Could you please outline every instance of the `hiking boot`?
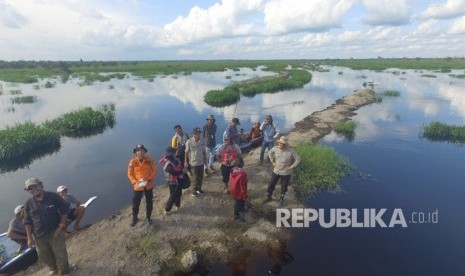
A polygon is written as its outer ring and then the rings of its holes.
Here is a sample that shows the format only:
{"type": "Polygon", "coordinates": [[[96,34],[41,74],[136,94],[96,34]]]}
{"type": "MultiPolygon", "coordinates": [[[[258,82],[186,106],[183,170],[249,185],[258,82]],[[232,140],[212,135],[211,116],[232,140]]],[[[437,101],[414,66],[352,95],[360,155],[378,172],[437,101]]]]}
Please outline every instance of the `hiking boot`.
{"type": "Polygon", "coordinates": [[[198,195],[202,195],[205,193],[201,190],[197,190],[196,192],[198,195]]]}
{"type": "Polygon", "coordinates": [[[131,222],[130,226],[133,227],[137,224],[138,220],[138,218],[133,218],[132,222],[131,222]]]}
{"type": "Polygon", "coordinates": [[[212,172],[215,173],[216,171],[211,164],[210,167],[209,167],[212,172]]]}
{"type": "Polygon", "coordinates": [[[194,197],[198,196],[197,195],[197,192],[195,191],[194,191],[190,194],[194,197]]]}
{"type": "Polygon", "coordinates": [[[153,222],[151,218],[147,218],[147,222],[149,225],[153,225],[154,222],[153,222]]]}
{"type": "Polygon", "coordinates": [[[204,172],[204,176],[207,177],[209,176],[208,169],[205,169],[204,172]]]}

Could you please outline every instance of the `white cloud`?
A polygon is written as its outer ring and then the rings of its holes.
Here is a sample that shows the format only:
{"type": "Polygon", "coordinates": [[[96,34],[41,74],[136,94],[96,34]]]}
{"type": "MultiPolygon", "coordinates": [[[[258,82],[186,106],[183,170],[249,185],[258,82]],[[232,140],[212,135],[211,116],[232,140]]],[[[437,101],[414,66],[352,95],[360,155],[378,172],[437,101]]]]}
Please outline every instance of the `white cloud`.
{"type": "Polygon", "coordinates": [[[0,1],[0,26],[4,26],[8,28],[19,28],[25,25],[28,21],[23,15],[19,12],[15,8],[1,0],[0,1]]]}
{"type": "Polygon", "coordinates": [[[426,11],[422,12],[418,17],[421,19],[448,19],[463,15],[465,15],[465,0],[449,0],[444,4],[433,4],[428,7],[426,11]]]}
{"type": "Polygon", "coordinates": [[[452,34],[465,34],[465,16],[464,16],[459,19],[453,22],[449,30],[449,33],[452,34]]]}
{"type": "Polygon", "coordinates": [[[272,34],[283,34],[292,32],[311,31],[326,31],[332,28],[336,28],[341,27],[343,17],[354,4],[359,1],[353,0],[315,0],[311,1],[291,0],[278,0],[267,3],[264,10],[265,18],[265,23],[267,31],[272,34]]]}
{"type": "Polygon", "coordinates": [[[363,3],[367,10],[368,16],[362,18],[362,21],[367,24],[372,26],[385,25],[395,26],[402,25],[409,23],[412,12],[411,5],[411,0],[392,0],[388,1],[370,0],[363,0],[363,3]]]}
{"type": "Polygon", "coordinates": [[[240,36],[247,35],[253,32],[253,25],[242,23],[249,14],[256,12],[261,9],[263,0],[223,0],[221,4],[217,3],[207,9],[203,9],[197,6],[193,7],[190,11],[187,17],[179,16],[176,20],[164,26],[164,32],[163,43],[166,45],[180,45],[207,39],[224,37],[229,35],[240,36]]]}
{"type": "Polygon", "coordinates": [[[415,32],[415,34],[420,35],[437,35],[441,33],[441,29],[438,25],[438,21],[434,19],[430,19],[420,24],[415,32]]]}

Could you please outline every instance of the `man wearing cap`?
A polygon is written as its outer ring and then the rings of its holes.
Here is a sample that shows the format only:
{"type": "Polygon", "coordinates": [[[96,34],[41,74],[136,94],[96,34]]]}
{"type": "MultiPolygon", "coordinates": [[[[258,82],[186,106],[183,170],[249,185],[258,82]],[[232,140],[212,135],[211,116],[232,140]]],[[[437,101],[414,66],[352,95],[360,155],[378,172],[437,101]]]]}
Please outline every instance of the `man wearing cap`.
{"type": "Polygon", "coordinates": [[[180,124],[174,126],[174,129],[175,133],[171,141],[171,147],[175,149],[177,153],[174,155],[182,161],[184,161],[185,155],[185,144],[189,138],[189,136],[183,130],[180,124]]]}
{"type": "Polygon", "coordinates": [[[264,121],[260,127],[263,137],[263,141],[261,147],[259,163],[261,164],[263,163],[265,150],[267,148],[269,152],[274,146],[274,140],[279,134],[279,132],[273,124],[273,120],[271,115],[267,115],[264,121]]]}
{"type": "Polygon", "coordinates": [[[290,178],[291,170],[293,169],[300,163],[301,159],[297,153],[287,145],[287,141],[286,137],[282,136],[278,141],[278,146],[273,147],[268,154],[272,164],[273,168],[272,176],[268,185],[266,202],[271,201],[274,190],[278,180],[281,180],[281,189],[280,204],[283,205],[284,203],[284,196],[287,191],[290,178]]]}
{"type": "Polygon", "coordinates": [[[189,139],[186,143],[186,150],[185,155],[184,166],[186,169],[189,165],[191,166],[192,178],[193,185],[192,196],[195,196],[203,194],[202,187],[204,165],[207,163],[207,159],[205,143],[200,137],[201,131],[199,127],[193,128],[193,137],[189,139]]]}
{"type": "Polygon", "coordinates": [[[81,206],[81,202],[74,197],[73,195],[69,194],[68,195],[68,190],[67,186],[63,185],[62,185],[57,188],[57,192],[65,201],[68,205],[69,211],[68,216],[68,220],[72,221],[75,220],[73,231],[74,232],[78,231],[82,229],[79,224],[85,212],[85,207],[81,206]],[[76,208],[71,208],[71,204],[75,204],[76,208]]]}
{"type": "Polygon", "coordinates": [[[215,156],[216,139],[216,135],[217,125],[215,124],[215,120],[214,115],[209,115],[206,120],[207,122],[203,127],[203,129],[202,136],[205,143],[207,156],[207,162],[204,167],[204,175],[207,176],[209,175],[208,169],[209,169],[214,173],[215,171],[213,167],[215,156]]]}
{"type": "Polygon", "coordinates": [[[151,217],[153,206],[153,182],[157,172],[154,162],[150,156],[146,155],[147,150],[142,144],[138,144],[133,150],[135,157],[130,160],[128,166],[127,175],[134,189],[132,212],[133,218],[130,225],[135,226],[138,221],[138,214],[142,196],[145,195],[146,205],[146,219],[149,224],[153,224],[151,217]]]}
{"type": "Polygon", "coordinates": [[[64,233],[66,228],[67,217],[69,209],[65,201],[56,193],[44,191],[42,182],[36,178],[28,178],[25,183],[25,190],[29,192],[31,196],[24,205],[24,219],[29,247],[36,246],[39,259],[49,267],[50,271],[49,275],[53,275],[59,272],[63,275],[67,275],[70,271],[64,233]]]}
{"type": "Polygon", "coordinates": [[[7,232],[7,236],[12,240],[20,245],[19,249],[15,252],[18,254],[22,252],[23,250],[27,248],[27,234],[26,229],[24,223],[24,205],[18,205],[14,210],[15,217],[10,221],[9,226],[7,232]]]}
{"type": "Polygon", "coordinates": [[[231,170],[236,165],[236,160],[240,157],[241,153],[240,147],[233,143],[229,136],[225,134],[224,138],[224,142],[218,149],[216,153],[217,159],[220,161],[221,165],[222,180],[224,185],[224,193],[227,194],[229,190],[228,187],[229,179],[231,170]]]}
{"type": "Polygon", "coordinates": [[[239,119],[237,118],[233,118],[227,128],[224,136],[229,136],[232,141],[235,145],[239,145],[240,141],[239,133],[237,129],[237,125],[240,125],[239,119]]]}

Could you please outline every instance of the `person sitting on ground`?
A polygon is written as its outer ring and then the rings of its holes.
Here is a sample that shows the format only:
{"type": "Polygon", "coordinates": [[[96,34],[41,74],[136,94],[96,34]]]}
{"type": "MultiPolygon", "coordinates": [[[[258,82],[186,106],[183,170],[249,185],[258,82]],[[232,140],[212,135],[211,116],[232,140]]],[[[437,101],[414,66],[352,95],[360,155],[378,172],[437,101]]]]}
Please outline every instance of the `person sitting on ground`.
{"type": "Polygon", "coordinates": [[[240,146],[246,144],[248,141],[247,136],[244,132],[244,130],[242,127],[239,132],[239,144],[240,146]]]}
{"type": "Polygon", "coordinates": [[[246,172],[243,170],[244,162],[242,158],[238,157],[236,161],[236,165],[232,169],[230,173],[230,182],[231,196],[235,202],[234,209],[234,220],[238,220],[242,222],[246,222],[243,216],[245,210],[244,208],[245,202],[248,198],[247,193],[247,186],[248,180],[246,172]]]}
{"type": "Polygon", "coordinates": [[[19,249],[16,251],[16,255],[20,253],[28,247],[27,244],[27,234],[26,229],[24,223],[24,205],[18,205],[14,210],[15,217],[10,221],[9,226],[7,232],[7,236],[12,240],[20,245],[19,249]]]}
{"type": "Polygon", "coordinates": [[[57,188],[57,192],[64,200],[68,205],[69,210],[68,215],[68,221],[72,221],[75,220],[73,231],[74,232],[84,229],[80,227],[80,222],[83,217],[85,212],[85,207],[81,206],[81,202],[74,197],[73,195],[69,194],[68,195],[68,190],[67,186],[63,185],[62,185],[57,188]],[[75,204],[75,208],[71,208],[71,204],[75,204]]]}
{"type": "Polygon", "coordinates": [[[238,145],[234,144],[228,135],[224,135],[224,142],[218,149],[216,153],[217,159],[222,164],[220,169],[222,174],[222,180],[224,184],[224,193],[227,194],[228,192],[228,185],[230,173],[231,169],[235,166],[236,159],[241,155],[241,151],[238,145]]]}
{"type": "Polygon", "coordinates": [[[250,137],[253,139],[255,139],[261,136],[260,126],[260,122],[255,122],[253,125],[253,126],[250,132],[250,137]]]}

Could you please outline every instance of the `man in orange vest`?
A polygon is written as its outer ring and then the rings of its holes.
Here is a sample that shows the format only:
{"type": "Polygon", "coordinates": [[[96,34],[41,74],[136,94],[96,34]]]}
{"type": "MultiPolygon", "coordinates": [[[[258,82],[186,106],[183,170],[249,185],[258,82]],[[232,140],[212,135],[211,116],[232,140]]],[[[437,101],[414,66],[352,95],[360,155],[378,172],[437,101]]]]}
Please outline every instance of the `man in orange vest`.
{"type": "Polygon", "coordinates": [[[132,211],[133,213],[133,218],[131,226],[135,226],[137,224],[138,220],[139,207],[141,202],[142,197],[145,193],[146,207],[146,219],[149,224],[153,224],[151,217],[153,206],[153,182],[157,172],[154,162],[150,156],[146,155],[147,149],[142,144],[138,144],[133,150],[135,157],[130,160],[129,162],[127,174],[129,179],[133,186],[134,191],[132,211]]]}

